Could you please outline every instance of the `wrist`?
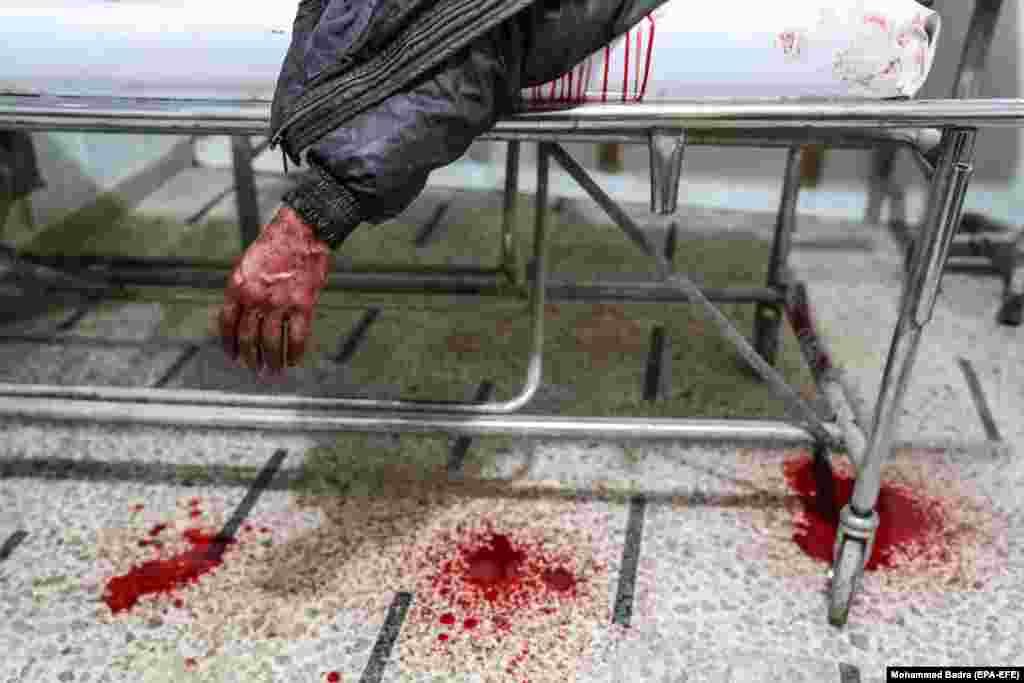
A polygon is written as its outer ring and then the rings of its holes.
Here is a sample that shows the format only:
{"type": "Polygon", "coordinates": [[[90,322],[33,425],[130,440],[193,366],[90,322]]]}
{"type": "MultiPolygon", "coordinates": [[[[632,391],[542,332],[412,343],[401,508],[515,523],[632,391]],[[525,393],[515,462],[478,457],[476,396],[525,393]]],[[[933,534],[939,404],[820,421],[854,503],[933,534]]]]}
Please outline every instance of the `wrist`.
{"type": "Polygon", "coordinates": [[[263,233],[272,239],[277,238],[283,238],[294,244],[301,244],[312,245],[325,252],[330,251],[330,246],[318,236],[316,229],[303,220],[301,216],[293,209],[286,205],[281,205],[274,217],[263,229],[263,233]]]}
{"type": "Polygon", "coordinates": [[[311,228],[316,237],[332,249],[336,249],[361,223],[362,216],[358,202],[353,193],[333,179],[327,171],[310,161],[310,165],[315,172],[312,177],[284,195],[283,200],[286,205],[295,212],[301,221],[311,228]]]}

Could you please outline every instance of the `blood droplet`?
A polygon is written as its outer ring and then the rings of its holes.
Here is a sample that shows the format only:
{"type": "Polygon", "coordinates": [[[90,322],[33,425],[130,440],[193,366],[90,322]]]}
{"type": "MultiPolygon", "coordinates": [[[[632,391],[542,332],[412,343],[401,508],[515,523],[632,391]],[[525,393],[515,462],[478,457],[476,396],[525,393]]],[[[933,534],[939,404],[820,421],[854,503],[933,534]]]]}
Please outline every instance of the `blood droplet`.
{"type": "Polygon", "coordinates": [[[468,617],[470,618],[465,619],[463,625],[466,630],[472,630],[476,628],[479,624],[479,619],[472,617],[468,617]]]}
{"type": "Polygon", "coordinates": [[[178,598],[179,599],[175,599],[174,604],[175,608],[179,609],[183,608],[184,604],[182,599],[178,598]]]}
{"type": "Polygon", "coordinates": [[[232,538],[225,543],[212,536],[205,535],[199,529],[189,528],[183,534],[192,546],[190,550],[169,558],[148,561],[134,568],[125,575],[113,577],[108,583],[103,599],[115,614],[132,608],[143,595],[169,592],[187,583],[196,582],[200,577],[222,564],[221,556],[226,545],[236,543],[232,538]]]}
{"type": "MultiPolygon", "coordinates": [[[[882,483],[876,507],[879,515],[879,521],[872,552],[865,569],[871,571],[882,568],[891,568],[895,563],[893,551],[914,542],[926,550],[942,537],[945,518],[941,511],[941,501],[914,494],[904,488],[882,483]]],[[[784,463],[784,472],[789,485],[799,496],[804,517],[794,533],[794,540],[807,555],[827,563],[832,563],[839,512],[851,499],[855,481],[846,473],[834,472],[835,508],[831,515],[821,511],[816,502],[816,483],[813,458],[804,456],[784,463]]],[[[949,559],[943,551],[944,559],[949,559]]]]}
{"type": "Polygon", "coordinates": [[[440,618],[440,623],[444,625],[452,625],[455,623],[455,619],[454,615],[450,613],[445,613],[440,618]]]}
{"type": "Polygon", "coordinates": [[[567,591],[575,585],[575,577],[564,568],[558,568],[544,572],[543,577],[545,584],[553,590],[560,591],[567,591]]]}
{"type": "Polygon", "coordinates": [[[341,679],[340,673],[336,672],[331,672],[327,674],[326,679],[329,683],[340,683],[341,679]]]}
{"type": "Polygon", "coordinates": [[[442,633],[438,635],[438,641],[443,642],[450,640],[448,634],[442,633]]]}
{"type": "Polygon", "coordinates": [[[195,509],[190,512],[190,517],[194,519],[200,517],[202,513],[202,511],[198,509],[195,509]]]}

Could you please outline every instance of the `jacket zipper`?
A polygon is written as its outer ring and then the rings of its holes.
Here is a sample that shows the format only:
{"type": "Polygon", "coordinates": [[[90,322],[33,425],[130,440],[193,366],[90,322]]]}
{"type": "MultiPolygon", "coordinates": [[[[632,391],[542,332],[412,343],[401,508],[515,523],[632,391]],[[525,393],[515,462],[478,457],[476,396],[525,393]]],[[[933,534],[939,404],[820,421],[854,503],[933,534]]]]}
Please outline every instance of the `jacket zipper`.
{"type": "Polygon", "coordinates": [[[325,82],[313,88],[300,98],[293,112],[272,136],[270,144],[272,149],[278,145],[288,130],[298,124],[305,124],[299,131],[299,148],[306,147],[305,138],[317,138],[373,103],[387,98],[403,85],[439,63],[464,46],[469,40],[482,34],[535,1],[531,0],[493,0],[482,5],[479,0],[455,0],[451,5],[410,28],[380,57],[362,66],[347,76],[342,76],[332,82],[325,82]],[[365,84],[377,84],[373,91],[368,90],[355,98],[348,98],[344,104],[319,120],[303,121],[322,105],[339,94],[365,84]],[[424,46],[438,44],[427,42],[428,38],[437,38],[438,31],[443,31],[441,48],[433,59],[423,59],[424,46]],[[480,16],[490,15],[489,21],[478,23],[480,16]],[[505,10],[499,12],[496,8],[503,5],[505,10]]]}

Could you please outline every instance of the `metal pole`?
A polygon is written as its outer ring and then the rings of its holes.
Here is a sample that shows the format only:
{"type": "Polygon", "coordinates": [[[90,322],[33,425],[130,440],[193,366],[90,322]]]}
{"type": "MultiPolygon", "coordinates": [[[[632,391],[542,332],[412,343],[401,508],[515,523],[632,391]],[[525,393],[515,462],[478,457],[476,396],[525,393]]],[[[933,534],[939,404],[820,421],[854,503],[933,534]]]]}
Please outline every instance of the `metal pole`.
{"type": "Polygon", "coordinates": [[[242,135],[236,135],[231,137],[233,164],[234,182],[237,210],[241,233],[241,245],[243,251],[258,238],[261,228],[257,191],[252,164],[253,158],[253,152],[250,137],[242,135]]]}
{"type": "Polygon", "coordinates": [[[975,0],[974,7],[961,56],[952,95],[952,99],[963,100],[977,98],[981,89],[981,79],[984,75],[991,46],[1000,14],[1003,0],[975,0]]]}
{"type": "Polygon", "coordinates": [[[685,150],[687,143],[686,131],[681,130],[652,130],[648,137],[651,191],[651,213],[662,215],[671,215],[676,212],[685,150]]]}
{"type": "MultiPolygon", "coordinates": [[[[693,299],[682,293],[676,288],[657,282],[600,282],[581,284],[565,280],[551,279],[547,288],[547,298],[551,301],[580,301],[584,302],[627,301],[641,303],[694,303],[693,299]]],[[[772,303],[781,304],[784,300],[782,295],[776,290],[764,287],[727,287],[725,288],[709,288],[700,290],[708,300],[720,303],[772,303]]]]}
{"type": "Polygon", "coordinates": [[[904,288],[899,319],[892,340],[861,470],[856,481],[850,505],[854,514],[864,517],[870,516],[876,504],[880,488],[881,467],[890,450],[897,420],[923,328],[931,318],[948,252],[959,222],[964,198],[971,174],[976,130],[963,128],[947,130],[943,142],[943,152],[931,186],[931,200],[909,277],[904,288]]]}
{"type": "Polygon", "coordinates": [[[513,286],[518,286],[520,279],[516,229],[516,219],[518,200],[518,181],[520,154],[520,142],[516,140],[508,141],[507,148],[505,186],[505,192],[503,208],[501,243],[501,269],[513,286]]]}
{"type": "MultiPolygon", "coordinates": [[[[188,426],[195,428],[250,429],[290,432],[327,432],[430,433],[481,436],[508,434],[551,439],[656,440],[674,440],[704,442],[787,444],[802,445],[813,443],[814,438],[804,428],[781,421],[749,420],[618,418],[587,418],[532,415],[470,415],[440,412],[353,411],[345,412],[306,410],[263,409],[154,403],[127,403],[108,401],[53,401],[43,398],[0,398],[0,415],[23,418],[100,423],[188,426]]],[[[840,431],[830,425],[830,434],[841,441],[840,431]]]]}
{"type": "MultiPolygon", "coordinates": [[[[653,129],[686,129],[689,144],[702,144],[701,136],[710,132],[716,146],[757,131],[791,141],[776,146],[817,142],[837,146],[834,136],[854,136],[855,128],[862,133],[861,141],[873,145],[882,139],[916,134],[913,130],[952,127],[1021,127],[1024,122],[1024,99],[992,98],[988,99],[901,101],[855,100],[791,101],[736,99],[719,101],[693,100],[667,103],[589,104],[563,111],[533,112],[498,121],[487,138],[554,136],[567,138],[603,137],[634,133],[639,142],[653,129]]],[[[206,135],[265,135],[269,121],[269,103],[226,102],[129,98],[61,97],[47,95],[40,97],[0,96],[0,128],[18,130],[206,135]]],[[[761,143],[743,141],[741,146],[757,146],[761,143]]]]}
{"type": "MultiPolygon", "coordinates": [[[[785,276],[792,244],[792,236],[796,221],[796,216],[801,177],[800,160],[801,149],[794,145],[788,152],[781,198],[777,218],[768,269],[767,286],[784,294],[787,284],[785,276]]],[[[759,303],[755,309],[755,318],[754,331],[755,348],[770,364],[774,365],[777,355],[782,314],[781,306],[776,303],[759,303]]]]}
{"type": "Polygon", "coordinates": [[[864,222],[873,225],[880,224],[883,204],[890,191],[891,179],[898,148],[893,145],[883,144],[872,151],[871,168],[871,174],[868,184],[868,199],[864,222]]]}
{"type": "Polygon", "coordinates": [[[452,402],[417,400],[394,400],[351,398],[337,398],[329,399],[294,396],[251,396],[221,392],[186,390],[152,394],[143,389],[128,389],[112,387],[63,387],[51,385],[34,385],[0,384],[0,396],[27,396],[108,401],[186,403],[243,407],[314,408],[349,408],[424,412],[444,410],[471,414],[508,413],[517,411],[531,400],[541,384],[544,329],[544,309],[546,277],[547,238],[546,234],[549,167],[549,143],[540,143],[538,155],[537,206],[534,243],[536,274],[531,293],[532,343],[525,382],[520,392],[511,400],[496,402],[452,402]]]}

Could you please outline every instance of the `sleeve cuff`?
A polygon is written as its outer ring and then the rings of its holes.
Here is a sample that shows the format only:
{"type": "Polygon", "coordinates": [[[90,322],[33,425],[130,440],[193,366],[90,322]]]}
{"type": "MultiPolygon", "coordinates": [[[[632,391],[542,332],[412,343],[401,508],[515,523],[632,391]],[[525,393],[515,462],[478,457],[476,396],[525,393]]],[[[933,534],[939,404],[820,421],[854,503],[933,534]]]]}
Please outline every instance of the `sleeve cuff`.
{"type": "Polygon", "coordinates": [[[284,195],[283,202],[293,209],[306,224],[312,227],[318,238],[329,245],[331,249],[337,249],[362,221],[357,199],[350,191],[331,177],[327,172],[317,165],[309,164],[315,173],[314,177],[305,181],[284,195]]]}

